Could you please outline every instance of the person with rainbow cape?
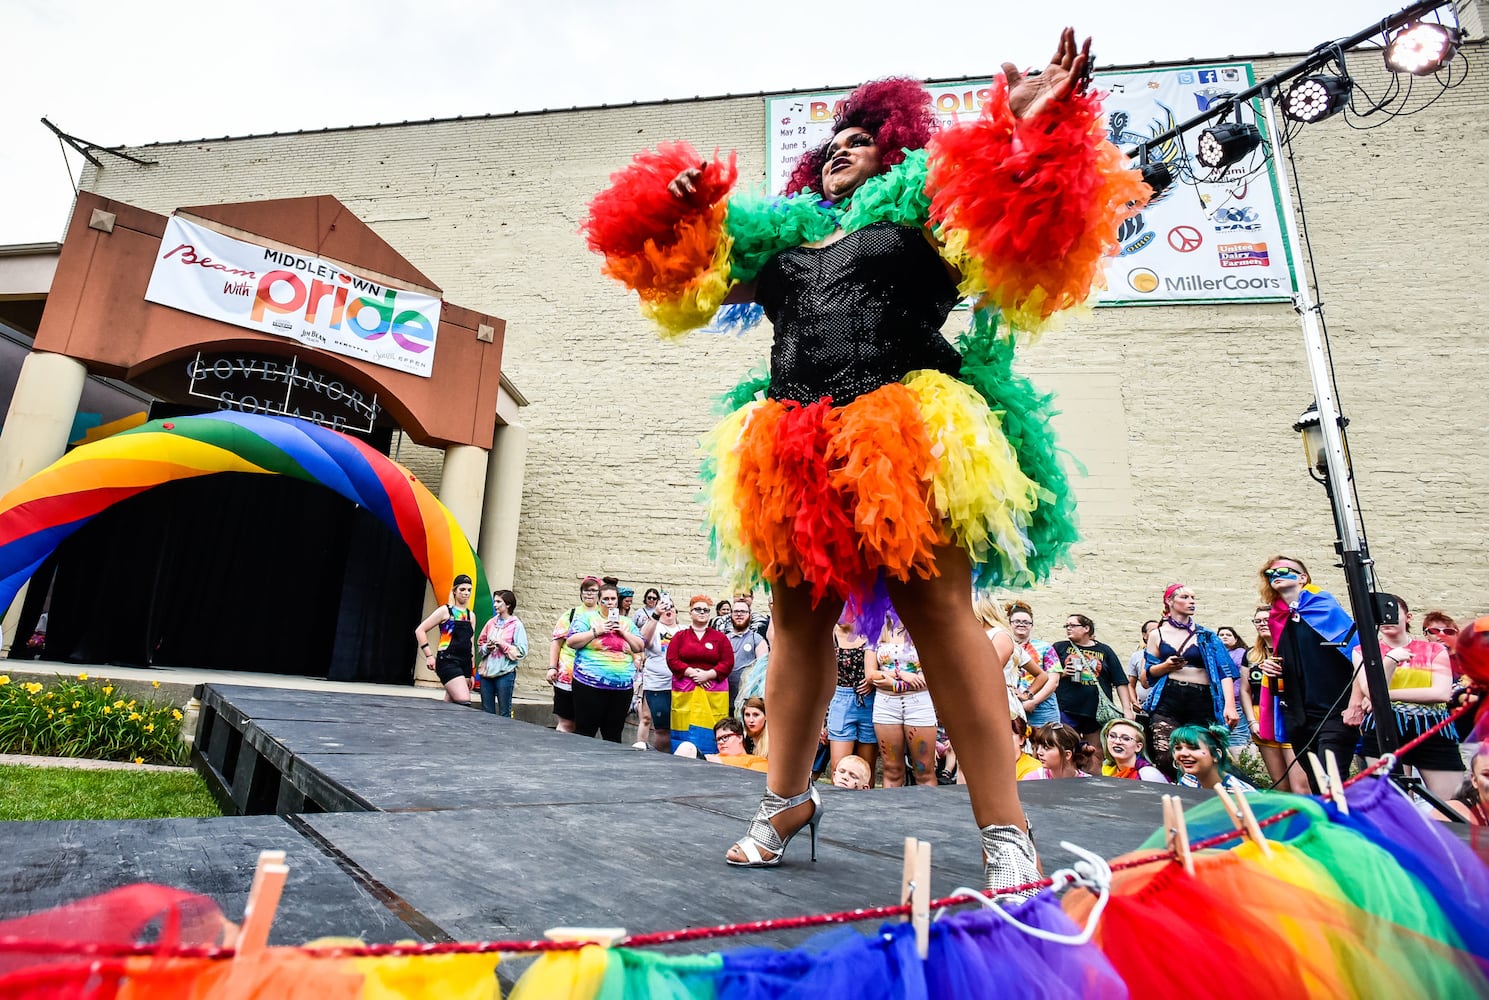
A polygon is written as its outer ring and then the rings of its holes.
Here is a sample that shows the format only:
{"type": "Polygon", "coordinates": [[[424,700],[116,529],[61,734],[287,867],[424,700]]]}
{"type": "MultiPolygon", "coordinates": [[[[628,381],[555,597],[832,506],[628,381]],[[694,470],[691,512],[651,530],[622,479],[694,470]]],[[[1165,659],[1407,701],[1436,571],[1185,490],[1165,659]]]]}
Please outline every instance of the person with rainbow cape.
{"type": "Polygon", "coordinates": [[[749,378],[725,398],[734,409],[703,442],[706,509],[713,549],[741,593],[766,583],[774,594],[774,665],[766,679],[773,741],[764,797],[748,831],[727,853],[730,865],[777,866],[795,833],[810,827],[814,859],[821,804],[810,777],[818,735],[836,681],[832,631],[844,608],[860,633],[875,639],[891,609],[914,635],[937,708],[960,757],[984,853],[984,884],[992,892],[1022,886],[1040,877],[1014,777],[1009,711],[999,666],[1011,652],[989,643],[971,612],[972,592],[1032,585],[1065,561],[1075,539],[1074,504],[1048,425],[1050,398],[1011,370],[1016,338],[1038,334],[1058,310],[1084,303],[1098,287],[1119,223],[1137,212],[1152,194],[1102,128],[1099,98],[1087,90],[1091,48],[1067,28],[1043,73],[1025,75],[1007,63],[977,118],[938,130],[929,94],[917,80],[885,79],[860,85],[837,110],[831,139],[799,160],[781,197],[729,195],[738,177],[734,154],[705,161],[686,143],[665,143],[637,155],[591,202],[582,228],[608,274],[639,294],[643,313],[673,337],[706,325],[727,304],[720,326],[763,312],[775,328],[768,376],[749,378]],[[974,299],[973,326],[953,347],[939,332],[954,306],[965,296],[974,299]]]}
{"type": "MultiPolygon", "coordinates": [[[[1311,575],[1301,559],[1281,554],[1268,558],[1259,571],[1261,603],[1269,607],[1269,624],[1275,656],[1261,664],[1266,676],[1283,679],[1280,698],[1287,736],[1298,758],[1312,751],[1322,759],[1331,752],[1343,769],[1353,757],[1359,742],[1363,692],[1354,686],[1355,669],[1352,658],[1361,646],[1356,623],[1334,596],[1312,584],[1311,575]]],[[[1315,795],[1321,791],[1312,768],[1303,770],[1315,795]]]]}

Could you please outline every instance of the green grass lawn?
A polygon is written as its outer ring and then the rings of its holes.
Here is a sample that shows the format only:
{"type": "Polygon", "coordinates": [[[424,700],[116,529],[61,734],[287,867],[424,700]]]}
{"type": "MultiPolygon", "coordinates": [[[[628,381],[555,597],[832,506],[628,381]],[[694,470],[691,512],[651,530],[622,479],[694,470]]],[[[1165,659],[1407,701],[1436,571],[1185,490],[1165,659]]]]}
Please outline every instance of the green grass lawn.
{"type": "Polygon", "coordinates": [[[216,816],[222,815],[201,777],[194,772],[99,770],[0,765],[0,821],[30,820],[133,819],[216,816]]]}

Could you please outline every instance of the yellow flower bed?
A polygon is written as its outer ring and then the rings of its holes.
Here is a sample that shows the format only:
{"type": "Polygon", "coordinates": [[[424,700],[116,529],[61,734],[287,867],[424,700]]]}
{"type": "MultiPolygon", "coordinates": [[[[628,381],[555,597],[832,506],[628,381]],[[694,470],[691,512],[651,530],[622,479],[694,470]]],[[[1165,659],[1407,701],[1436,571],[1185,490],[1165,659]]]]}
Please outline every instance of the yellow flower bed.
{"type": "Polygon", "coordinates": [[[180,738],[181,710],[173,704],[113,698],[114,685],[87,682],[87,674],[79,674],[76,680],[60,678],[48,685],[40,682],[14,683],[8,674],[0,674],[0,752],[165,764],[184,764],[189,750],[180,738]]]}

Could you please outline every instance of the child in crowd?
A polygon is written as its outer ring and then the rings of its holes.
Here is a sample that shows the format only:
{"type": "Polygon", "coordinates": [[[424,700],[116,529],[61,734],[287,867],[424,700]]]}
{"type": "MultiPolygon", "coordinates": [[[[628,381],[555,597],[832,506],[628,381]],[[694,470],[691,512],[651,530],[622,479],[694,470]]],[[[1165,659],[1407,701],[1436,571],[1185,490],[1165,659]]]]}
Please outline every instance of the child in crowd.
{"type": "Polygon", "coordinates": [[[1041,780],[1063,778],[1084,778],[1090,776],[1077,765],[1076,756],[1083,742],[1074,729],[1059,722],[1052,722],[1036,728],[1030,740],[1034,751],[1042,766],[1023,776],[1020,780],[1041,780]]]}
{"type": "Polygon", "coordinates": [[[851,754],[843,756],[833,771],[831,783],[837,787],[849,789],[866,789],[870,788],[871,774],[867,761],[856,755],[851,754]]]}
{"type": "Polygon", "coordinates": [[[1015,772],[1016,780],[1022,780],[1028,775],[1039,769],[1042,765],[1039,759],[1028,752],[1026,741],[1028,737],[1027,723],[1024,717],[1020,715],[1015,715],[1012,719],[1012,732],[1016,751],[1018,755],[1015,762],[1015,772]]]}

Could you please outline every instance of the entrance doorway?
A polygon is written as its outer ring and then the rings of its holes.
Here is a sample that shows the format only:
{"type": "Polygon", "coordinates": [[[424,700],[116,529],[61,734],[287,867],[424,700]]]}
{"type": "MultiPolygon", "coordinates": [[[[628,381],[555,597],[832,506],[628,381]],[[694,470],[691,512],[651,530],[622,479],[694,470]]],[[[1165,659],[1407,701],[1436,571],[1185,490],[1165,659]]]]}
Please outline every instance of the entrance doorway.
{"type": "MultiPolygon", "coordinates": [[[[411,684],[414,649],[412,630],[421,617],[426,581],[404,542],[363,509],[323,487],[287,477],[229,473],[166,484],[110,507],[64,542],[33,577],[19,625],[26,636],[45,607],[48,617],[43,657],[64,662],[210,668],[392,684],[411,684]]],[[[15,653],[35,655],[18,641],[15,653]]]]}

